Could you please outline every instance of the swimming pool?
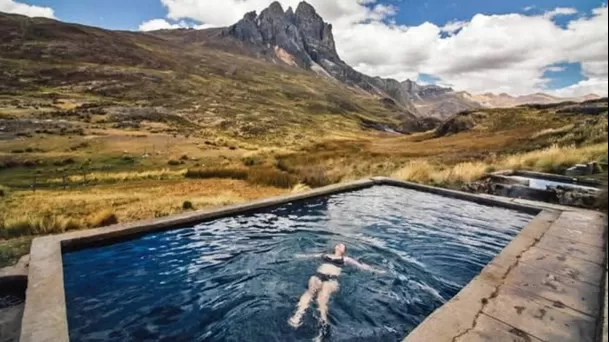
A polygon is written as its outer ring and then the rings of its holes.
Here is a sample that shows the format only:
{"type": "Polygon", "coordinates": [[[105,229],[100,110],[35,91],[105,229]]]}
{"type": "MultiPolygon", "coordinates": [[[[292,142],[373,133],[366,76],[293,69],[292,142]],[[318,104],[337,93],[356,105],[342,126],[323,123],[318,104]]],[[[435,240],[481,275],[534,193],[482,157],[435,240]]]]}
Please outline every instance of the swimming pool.
{"type": "Polygon", "coordinates": [[[314,253],[328,251],[334,243],[345,242],[350,256],[387,271],[383,276],[346,268],[340,279],[340,290],[331,298],[330,311],[331,331],[325,341],[399,341],[434,310],[451,298],[478,273],[519,231],[533,217],[518,212],[391,186],[377,186],[367,189],[289,204],[252,214],[224,218],[198,225],[144,236],[134,240],[63,254],[64,282],[70,337],[72,341],[309,341],[318,334],[315,306],[306,314],[303,326],[296,330],[286,324],[310,277],[319,265],[319,260],[293,258],[294,253],[314,253]]]}

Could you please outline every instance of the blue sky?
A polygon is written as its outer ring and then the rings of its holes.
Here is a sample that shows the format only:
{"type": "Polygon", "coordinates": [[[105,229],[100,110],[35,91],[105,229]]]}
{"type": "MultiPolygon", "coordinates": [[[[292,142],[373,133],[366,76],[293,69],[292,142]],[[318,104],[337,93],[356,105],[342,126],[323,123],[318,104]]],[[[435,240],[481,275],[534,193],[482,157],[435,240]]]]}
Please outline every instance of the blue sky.
{"type": "MultiPolygon", "coordinates": [[[[476,14],[498,14],[517,13],[530,14],[539,13],[559,7],[570,7],[578,9],[582,13],[588,13],[598,6],[603,2],[591,0],[512,0],[508,1],[478,0],[463,1],[451,0],[382,0],[377,3],[390,4],[400,9],[395,17],[396,23],[411,26],[419,25],[426,21],[441,25],[451,21],[465,21],[470,19],[476,14]]],[[[24,0],[23,3],[53,8],[55,12],[55,16],[63,21],[79,23],[112,29],[137,30],[140,24],[144,21],[156,18],[162,18],[166,15],[167,11],[159,0],[24,0]]],[[[556,18],[563,23],[565,18],[556,18]]]]}
{"type": "MultiPolygon", "coordinates": [[[[376,76],[416,79],[424,83],[436,83],[464,90],[520,93],[536,91],[555,91],[567,94],[588,91],[607,93],[606,47],[598,43],[602,38],[607,42],[606,3],[596,0],[514,0],[505,1],[485,0],[378,0],[362,5],[356,0],[309,0],[323,17],[333,24],[339,52],[344,59],[358,70],[376,76]],[[586,56],[578,52],[577,40],[596,42],[594,48],[586,47],[586,56]],[[568,29],[568,23],[589,19],[591,25],[581,25],[578,32],[568,29]],[[495,65],[484,65],[485,61],[507,59],[505,70],[499,70],[495,65]],[[538,48],[545,53],[545,61],[530,51],[529,61],[519,55],[538,48]],[[469,34],[447,30],[445,24],[455,23],[469,34]],[[413,28],[408,32],[395,32],[394,25],[413,28]],[[385,26],[367,25],[371,21],[381,22],[385,26]],[[445,46],[454,46],[456,51],[447,51],[445,46]],[[523,30],[519,25],[529,26],[532,31],[523,30]],[[387,48],[399,50],[387,55],[387,48]],[[561,45],[561,49],[552,50],[552,45],[561,45]],[[371,14],[374,7],[382,15],[371,14]],[[546,24],[532,18],[545,18],[546,24]],[[520,72],[523,79],[514,78],[520,72]],[[531,41],[530,35],[540,42],[531,41]],[[477,70],[466,64],[478,66],[477,70]],[[494,56],[503,52],[506,56],[494,56]]],[[[154,21],[150,29],[167,28],[185,24],[191,26],[222,17],[216,24],[227,25],[237,20],[245,11],[264,8],[272,0],[5,0],[10,11],[11,4],[24,4],[52,9],[54,17],[63,21],[120,30],[138,30],[147,22],[154,21]]],[[[295,4],[298,0],[279,0],[284,4],[295,4]]],[[[0,0],[0,11],[5,10],[0,0]]]]}

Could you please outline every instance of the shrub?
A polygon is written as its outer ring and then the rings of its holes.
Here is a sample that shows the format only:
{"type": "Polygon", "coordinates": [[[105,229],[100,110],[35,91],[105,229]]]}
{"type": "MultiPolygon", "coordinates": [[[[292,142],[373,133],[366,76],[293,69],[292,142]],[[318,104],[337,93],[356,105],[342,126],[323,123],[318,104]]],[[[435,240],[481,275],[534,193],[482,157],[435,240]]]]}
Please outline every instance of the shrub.
{"type": "Polygon", "coordinates": [[[106,209],[98,212],[90,216],[87,220],[88,225],[94,228],[102,227],[117,224],[118,220],[117,216],[110,210],[106,209]]]}
{"type": "Polygon", "coordinates": [[[0,197],[8,196],[8,188],[0,185],[0,197]]]}
{"type": "Polygon", "coordinates": [[[180,160],[185,161],[189,160],[189,159],[188,155],[185,154],[181,156],[180,159],[180,160]]]}
{"type": "Polygon", "coordinates": [[[291,188],[298,183],[298,179],[294,176],[285,172],[279,171],[274,169],[266,168],[259,168],[257,169],[253,169],[249,172],[247,180],[249,183],[270,186],[287,189],[291,188]]]}
{"type": "Polygon", "coordinates": [[[25,152],[24,150],[20,149],[14,149],[16,150],[12,150],[11,153],[16,154],[20,154],[25,152]]]}
{"type": "Polygon", "coordinates": [[[335,178],[329,177],[323,168],[319,167],[307,167],[299,171],[300,181],[305,184],[313,188],[317,187],[321,187],[338,182],[340,180],[335,178]]]}
{"type": "Polygon", "coordinates": [[[182,209],[186,210],[190,210],[194,209],[193,203],[190,201],[184,201],[182,205],[182,209]]]}
{"type": "Polygon", "coordinates": [[[176,166],[182,164],[182,162],[178,160],[174,160],[172,159],[168,161],[168,165],[172,166],[176,166]]]}
{"type": "Polygon", "coordinates": [[[203,179],[212,178],[223,178],[232,179],[247,180],[248,176],[248,172],[242,169],[224,168],[207,168],[203,169],[188,169],[184,177],[189,178],[199,178],[203,179]]]}
{"type": "Polygon", "coordinates": [[[244,165],[249,167],[257,165],[262,164],[262,159],[258,157],[252,156],[248,156],[243,158],[242,158],[241,162],[242,161],[244,165]]]}

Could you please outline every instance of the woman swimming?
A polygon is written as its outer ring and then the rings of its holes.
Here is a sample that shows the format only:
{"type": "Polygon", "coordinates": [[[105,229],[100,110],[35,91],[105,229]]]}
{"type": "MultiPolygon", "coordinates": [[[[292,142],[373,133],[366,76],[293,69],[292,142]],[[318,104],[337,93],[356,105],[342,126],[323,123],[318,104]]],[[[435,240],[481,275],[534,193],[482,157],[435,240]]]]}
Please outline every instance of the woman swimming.
{"type": "Polygon", "coordinates": [[[322,327],[322,331],[327,330],[328,318],[328,303],[331,295],[339,289],[338,279],[345,265],[353,266],[363,270],[369,271],[381,274],[386,272],[377,269],[346,256],[346,246],[341,243],[335,246],[333,254],[321,254],[307,255],[303,257],[321,257],[323,262],[317,270],[315,274],[309,278],[307,290],[303,294],[298,302],[296,312],[287,322],[293,327],[297,328],[301,325],[303,316],[313,299],[317,294],[317,302],[320,315],[319,321],[322,327]]]}

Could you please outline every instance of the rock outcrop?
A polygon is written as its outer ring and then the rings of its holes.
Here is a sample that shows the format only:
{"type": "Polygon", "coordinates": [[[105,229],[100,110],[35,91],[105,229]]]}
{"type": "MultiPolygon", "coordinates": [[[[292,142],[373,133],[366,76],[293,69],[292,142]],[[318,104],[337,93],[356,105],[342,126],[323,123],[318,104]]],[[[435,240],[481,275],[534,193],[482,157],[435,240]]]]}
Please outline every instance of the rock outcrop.
{"type": "Polygon", "coordinates": [[[302,68],[314,71],[336,79],[347,85],[360,90],[383,98],[387,97],[392,99],[404,110],[416,115],[417,111],[401,83],[395,80],[370,77],[355,70],[342,60],[337,53],[331,25],[325,22],[311,5],[302,1],[294,12],[290,7],[285,12],[278,2],[274,2],[257,16],[255,12],[247,13],[240,21],[224,30],[222,34],[235,38],[247,44],[258,53],[289,64],[293,63],[302,68]]]}

